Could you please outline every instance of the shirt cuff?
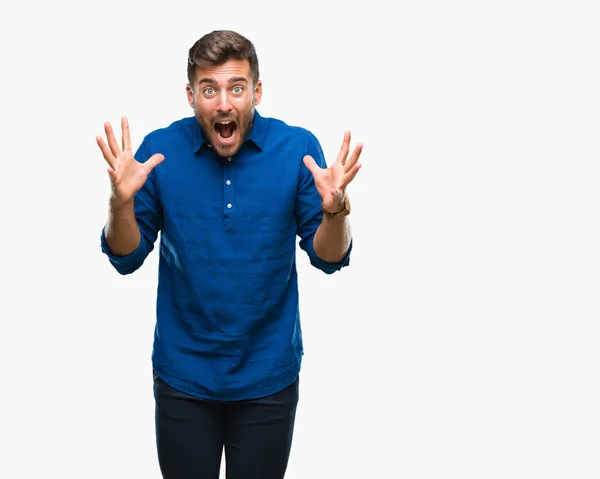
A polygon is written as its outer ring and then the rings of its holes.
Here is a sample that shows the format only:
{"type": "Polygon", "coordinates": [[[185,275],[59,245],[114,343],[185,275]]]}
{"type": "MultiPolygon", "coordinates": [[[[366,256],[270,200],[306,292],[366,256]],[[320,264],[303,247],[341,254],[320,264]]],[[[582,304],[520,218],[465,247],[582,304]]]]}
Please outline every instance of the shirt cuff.
{"type": "Polygon", "coordinates": [[[350,264],[350,255],[353,245],[353,240],[351,240],[350,244],[346,253],[344,257],[338,262],[333,263],[325,261],[318,257],[314,250],[313,239],[314,241],[314,236],[308,243],[307,248],[307,252],[310,259],[311,264],[327,274],[331,274],[350,264]]]}
{"type": "Polygon", "coordinates": [[[146,256],[143,237],[140,237],[140,242],[134,251],[126,255],[116,255],[111,252],[108,246],[105,235],[105,228],[102,229],[100,240],[102,252],[107,255],[108,258],[111,263],[120,274],[130,274],[140,267],[146,256]]]}

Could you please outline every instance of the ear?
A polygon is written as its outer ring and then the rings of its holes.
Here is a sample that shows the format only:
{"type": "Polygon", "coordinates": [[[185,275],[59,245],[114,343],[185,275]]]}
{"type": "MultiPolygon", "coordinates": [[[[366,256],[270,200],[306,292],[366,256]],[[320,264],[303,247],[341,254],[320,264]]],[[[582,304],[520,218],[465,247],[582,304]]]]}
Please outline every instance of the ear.
{"type": "Polygon", "coordinates": [[[194,94],[190,84],[188,82],[186,85],[186,90],[188,101],[189,106],[193,108],[195,108],[194,98],[194,94]]]}
{"type": "Polygon", "coordinates": [[[259,105],[262,97],[262,81],[258,80],[257,84],[254,90],[253,96],[254,98],[254,106],[255,106],[259,105]]]}

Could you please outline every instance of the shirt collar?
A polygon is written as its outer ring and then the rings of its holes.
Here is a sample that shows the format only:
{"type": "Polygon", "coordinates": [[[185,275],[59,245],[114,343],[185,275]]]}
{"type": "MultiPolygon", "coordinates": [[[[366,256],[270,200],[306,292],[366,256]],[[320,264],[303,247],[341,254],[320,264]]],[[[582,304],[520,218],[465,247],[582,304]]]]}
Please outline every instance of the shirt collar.
{"type": "MultiPolygon", "coordinates": [[[[264,149],[267,133],[266,119],[261,116],[255,108],[254,113],[253,124],[249,134],[244,143],[251,142],[262,151],[264,149]]],[[[194,152],[199,151],[201,147],[209,145],[195,117],[193,117],[192,133],[192,137],[194,152]]]]}

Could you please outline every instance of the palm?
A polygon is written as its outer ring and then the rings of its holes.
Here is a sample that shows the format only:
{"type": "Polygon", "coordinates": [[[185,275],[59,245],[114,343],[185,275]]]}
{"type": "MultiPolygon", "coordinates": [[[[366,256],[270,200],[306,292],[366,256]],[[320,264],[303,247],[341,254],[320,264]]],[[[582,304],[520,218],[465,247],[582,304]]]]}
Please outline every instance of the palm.
{"type": "Polygon", "coordinates": [[[112,182],[115,196],[120,200],[125,201],[135,195],[144,184],[148,176],[149,172],[145,165],[136,161],[131,150],[129,149],[122,152],[116,159],[114,180],[112,182]]]}
{"type": "Polygon", "coordinates": [[[329,168],[320,168],[311,156],[307,155],[304,159],[305,164],[311,172],[313,176],[316,188],[322,199],[324,207],[329,211],[339,210],[339,207],[343,200],[347,186],[354,178],[362,165],[358,162],[363,146],[361,143],[357,144],[351,156],[348,158],[351,136],[350,131],[346,131],[344,137],[341,148],[335,161],[329,168]]]}
{"type": "Polygon", "coordinates": [[[337,161],[328,168],[320,170],[313,174],[316,188],[327,207],[329,200],[333,201],[332,194],[332,190],[338,190],[343,176],[343,169],[341,164],[337,161]]]}
{"type": "Polygon", "coordinates": [[[120,148],[110,123],[106,122],[105,129],[108,145],[104,143],[103,139],[98,136],[97,141],[105,159],[109,165],[108,172],[111,180],[111,184],[114,198],[120,202],[126,203],[131,200],[144,184],[151,170],[158,164],[164,160],[164,156],[160,154],[154,155],[144,163],[140,163],[134,158],[131,146],[130,133],[129,126],[126,118],[122,117],[122,144],[120,148]]]}

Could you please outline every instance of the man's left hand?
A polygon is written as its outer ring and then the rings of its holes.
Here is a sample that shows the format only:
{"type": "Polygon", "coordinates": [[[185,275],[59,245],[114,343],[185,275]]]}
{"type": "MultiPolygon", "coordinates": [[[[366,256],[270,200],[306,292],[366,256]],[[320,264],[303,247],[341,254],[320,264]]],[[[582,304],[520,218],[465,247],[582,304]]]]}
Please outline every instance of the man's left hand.
{"type": "Polygon", "coordinates": [[[351,133],[349,129],[344,133],[344,138],[338,155],[334,163],[329,168],[321,168],[310,155],[306,155],[303,159],[305,165],[312,173],[317,190],[321,196],[324,207],[329,213],[336,213],[344,208],[344,200],[347,186],[355,177],[362,165],[358,161],[362,150],[363,144],[359,142],[356,146],[349,159],[348,156],[350,148],[351,133]]]}

